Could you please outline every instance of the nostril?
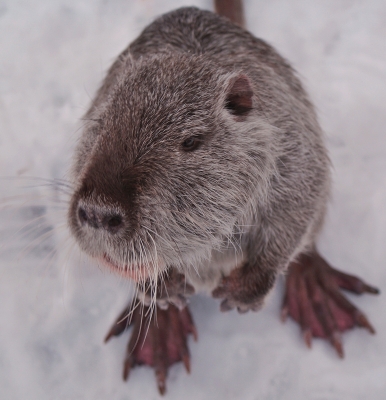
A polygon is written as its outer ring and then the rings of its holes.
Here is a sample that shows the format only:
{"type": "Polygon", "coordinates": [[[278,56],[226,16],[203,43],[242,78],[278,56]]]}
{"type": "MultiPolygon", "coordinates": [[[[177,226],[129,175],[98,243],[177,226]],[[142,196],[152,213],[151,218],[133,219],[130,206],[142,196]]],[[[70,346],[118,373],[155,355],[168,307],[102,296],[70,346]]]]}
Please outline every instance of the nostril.
{"type": "Polygon", "coordinates": [[[108,232],[112,234],[116,233],[124,227],[124,217],[118,212],[110,210],[106,207],[104,208],[91,204],[79,204],[78,207],[77,213],[79,224],[85,228],[88,227],[95,229],[103,229],[108,232]]]}
{"type": "Polygon", "coordinates": [[[78,217],[80,221],[82,224],[82,225],[88,222],[88,217],[86,211],[81,207],[79,207],[78,212],[78,217]]]}
{"type": "Polygon", "coordinates": [[[113,215],[105,218],[103,222],[104,227],[112,233],[115,233],[123,227],[123,220],[122,216],[118,215],[113,215]]]}
{"type": "Polygon", "coordinates": [[[94,209],[84,208],[81,206],[79,206],[78,211],[78,217],[80,222],[82,226],[87,225],[95,229],[101,228],[100,227],[100,225],[98,216],[94,209]]]}

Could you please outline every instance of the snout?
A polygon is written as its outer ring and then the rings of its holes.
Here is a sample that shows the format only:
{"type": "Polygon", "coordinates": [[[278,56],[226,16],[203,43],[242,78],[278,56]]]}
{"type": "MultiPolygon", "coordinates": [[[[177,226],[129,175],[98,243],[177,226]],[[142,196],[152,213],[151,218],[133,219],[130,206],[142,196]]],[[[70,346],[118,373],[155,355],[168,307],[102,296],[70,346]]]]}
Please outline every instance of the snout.
{"type": "Polygon", "coordinates": [[[120,204],[109,201],[104,197],[93,194],[86,196],[76,192],[71,201],[69,209],[68,220],[70,229],[80,247],[87,253],[93,257],[100,257],[104,252],[111,253],[116,245],[121,242],[127,240],[128,234],[133,225],[128,216],[130,214],[120,204]]]}
{"type": "Polygon", "coordinates": [[[76,214],[79,224],[83,227],[89,227],[95,229],[104,230],[111,234],[115,234],[121,231],[125,228],[125,222],[124,217],[122,212],[117,212],[117,210],[110,209],[107,207],[101,207],[97,205],[93,204],[78,204],[77,207],[76,214]]]}
{"type": "Polygon", "coordinates": [[[106,267],[112,272],[135,281],[144,281],[152,276],[157,275],[159,271],[166,268],[165,264],[158,256],[147,251],[149,244],[146,238],[140,239],[133,232],[137,231],[133,226],[129,211],[117,204],[106,200],[106,196],[99,196],[94,193],[84,195],[80,192],[74,195],[69,211],[69,224],[73,234],[82,250],[106,267]]]}

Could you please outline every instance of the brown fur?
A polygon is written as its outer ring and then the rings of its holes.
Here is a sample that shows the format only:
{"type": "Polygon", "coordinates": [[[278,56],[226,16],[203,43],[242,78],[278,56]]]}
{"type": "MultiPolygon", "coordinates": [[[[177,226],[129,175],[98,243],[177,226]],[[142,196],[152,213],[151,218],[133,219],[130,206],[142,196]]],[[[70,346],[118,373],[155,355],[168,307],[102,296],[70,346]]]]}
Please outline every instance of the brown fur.
{"type": "Polygon", "coordinates": [[[149,278],[155,289],[159,277],[172,267],[183,273],[196,289],[215,290],[214,296],[225,297],[224,308],[238,307],[240,311],[257,310],[280,272],[299,254],[312,249],[323,220],[329,189],[329,162],[321,131],[312,106],[293,69],[271,46],[220,16],[193,8],[181,8],[158,18],[121,54],[110,69],[86,116],[88,122],[82,133],[74,160],[74,192],[69,213],[70,227],[81,248],[92,256],[106,261],[111,268],[142,283],[149,278]]]}

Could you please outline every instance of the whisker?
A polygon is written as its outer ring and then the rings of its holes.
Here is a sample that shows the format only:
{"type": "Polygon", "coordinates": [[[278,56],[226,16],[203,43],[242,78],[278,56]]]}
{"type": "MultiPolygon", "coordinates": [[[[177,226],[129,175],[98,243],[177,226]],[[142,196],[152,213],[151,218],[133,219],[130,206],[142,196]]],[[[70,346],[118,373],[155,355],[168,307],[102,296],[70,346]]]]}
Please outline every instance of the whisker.
{"type": "MultiPolygon", "coordinates": [[[[19,253],[18,260],[20,260],[20,257],[28,255],[31,250],[37,246],[36,243],[42,243],[51,236],[53,236],[55,231],[54,227],[50,227],[50,228],[47,232],[40,236],[35,239],[28,245],[22,249],[21,253],[19,253]]],[[[67,225],[64,223],[59,225],[58,226],[57,228],[59,228],[67,225]]]]}
{"type": "Polygon", "coordinates": [[[40,236],[24,247],[19,254],[17,260],[19,261],[23,258],[27,256],[35,249],[49,238],[54,236],[54,229],[52,228],[49,230],[44,234],[40,236]]]}
{"type": "MultiPolygon", "coordinates": [[[[54,258],[58,253],[58,251],[57,247],[54,247],[51,251],[51,252],[47,254],[43,261],[45,261],[44,270],[43,276],[41,278],[41,282],[38,288],[36,296],[38,298],[39,294],[38,294],[41,289],[44,277],[45,279],[48,273],[49,269],[49,268],[54,258]]],[[[62,251],[66,247],[69,241],[71,245],[71,237],[67,236],[64,241],[60,244],[60,247],[62,251]]],[[[65,267],[64,270],[65,272],[65,267]]]]}

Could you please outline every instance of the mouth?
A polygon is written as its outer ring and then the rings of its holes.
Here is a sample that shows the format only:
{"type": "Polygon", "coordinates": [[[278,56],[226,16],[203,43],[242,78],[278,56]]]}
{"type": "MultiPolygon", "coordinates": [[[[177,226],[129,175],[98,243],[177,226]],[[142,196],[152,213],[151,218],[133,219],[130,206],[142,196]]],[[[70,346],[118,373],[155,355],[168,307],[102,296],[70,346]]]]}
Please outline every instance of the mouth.
{"type": "Polygon", "coordinates": [[[118,274],[123,277],[129,279],[133,280],[136,282],[142,282],[150,278],[151,275],[150,272],[154,272],[157,269],[151,266],[146,266],[142,264],[129,264],[125,265],[123,264],[119,265],[114,261],[105,253],[103,256],[98,258],[99,262],[100,261],[106,266],[114,273],[118,274]]]}

